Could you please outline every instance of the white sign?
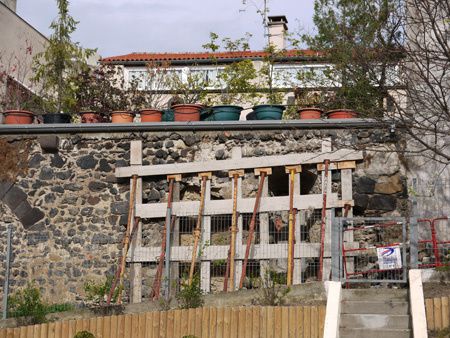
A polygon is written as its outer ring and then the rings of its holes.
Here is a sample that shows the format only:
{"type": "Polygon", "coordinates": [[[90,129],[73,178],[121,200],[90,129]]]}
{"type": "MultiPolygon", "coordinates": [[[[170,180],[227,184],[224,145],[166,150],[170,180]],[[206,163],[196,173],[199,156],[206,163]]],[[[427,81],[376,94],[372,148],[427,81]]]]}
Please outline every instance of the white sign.
{"type": "Polygon", "coordinates": [[[377,252],[378,258],[379,269],[383,270],[396,269],[402,268],[402,263],[400,247],[398,246],[393,246],[389,247],[385,247],[377,248],[377,252]]]}

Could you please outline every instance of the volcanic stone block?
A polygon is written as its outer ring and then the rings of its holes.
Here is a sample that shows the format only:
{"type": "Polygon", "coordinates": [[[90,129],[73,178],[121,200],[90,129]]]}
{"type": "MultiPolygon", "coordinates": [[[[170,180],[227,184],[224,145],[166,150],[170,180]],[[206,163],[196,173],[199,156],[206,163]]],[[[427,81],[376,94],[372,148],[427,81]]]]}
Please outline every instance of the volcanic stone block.
{"type": "Polygon", "coordinates": [[[21,202],[27,199],[27,195],[18,187],[14,185],[8,191],[3,198],[4,201],[13,212],[17,206],[18,207],[21,202]]]}
{"type": "Polygon", "coordinates": [[[58,151],[59,145],[59,137],[55,135],[45,135],[43,136],[39,136],[38,140],[40,144],[43,151],[46,152],[54,153],[58,151]]]}
{"type": "Polygon", "coordinates": [[[43,216],[45,216],[43,212],[37,208],[34,208],[30,210],[30,212],[25,215],[21,220],[22,223],[25,228],[29,228],[30,227],[39,221],[45,217],[43,216]]]}
{"type": "Polygon", "coordinates": [[[10,189],[13,186],[13,182],[5,181],[0,181],[0,199],[2,199],[10,189]]]}

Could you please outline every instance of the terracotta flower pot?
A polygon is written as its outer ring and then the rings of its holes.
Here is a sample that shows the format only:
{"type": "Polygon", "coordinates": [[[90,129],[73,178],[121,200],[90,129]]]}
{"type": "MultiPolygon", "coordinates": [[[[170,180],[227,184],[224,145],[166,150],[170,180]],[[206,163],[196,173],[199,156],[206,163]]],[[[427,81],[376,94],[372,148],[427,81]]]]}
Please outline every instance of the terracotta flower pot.
{"type": "Polygon", "coordinates": [[[87,112],[80,112],[81,119],[81,123],[102,123],[103,121],[103,117],[100,113],[89,111],[85,111],[87,112]]]}
{"type": "Polygon", "coordinates": [[[111,113],[111,122],[114,123],[132,123],[134,118],[134,114],[132,112],[126,111],[115,111],[111,113]]]}
{"type": "Polygon", "coordinates": [[[299,108],[298,111],[300,119],[320,119],[323,112],[321,109],[317,108],[299,108]]]}
{"type": "Polygon", "coordinates": [[[35,115],[33,112],[18,110],[9,110],[4,112],[4,124],[32,124],[34,119],[35,115]]]}
{"type": "Polygon", "coordinates": [[[202,107],[201,105],[197,104],[179,104],[173,106],[174,114],[174,121],[176,122],[193,121],[199,121],[200,119],[200,114],[202,107]]]}
{"type": "Polygon", "coordinates": [[[162,120],[162,115],[163,115],[162,111],[154,109],[144,109],[140,111],[141,118],[141,122],[161,122],[162,120]]]}
{"type": "Polygon", "coordinates": [[[331,110],[327,112],[326,113],[328,119],[340,119],[357,118],[359,114],[358,113],[358,112],[348,109],[334,109],[336,110],[331,110]]]}

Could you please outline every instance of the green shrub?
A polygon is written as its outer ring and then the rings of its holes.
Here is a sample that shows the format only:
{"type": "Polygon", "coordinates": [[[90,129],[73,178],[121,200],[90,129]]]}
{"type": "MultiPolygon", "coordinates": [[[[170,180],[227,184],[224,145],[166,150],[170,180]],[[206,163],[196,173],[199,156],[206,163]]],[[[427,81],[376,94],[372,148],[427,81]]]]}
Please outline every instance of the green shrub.
{"type": "Polygon", "coordinates": [[[182,281],[181,289],[176,296],[179,306],[179,308],[184,309],[201,307],[204,303],[203,296],[203,292],[200,286],[200,278],[198,274],[195,274],[192,281],[190,286],[186,280],[182,281]]]}
{"type": "MultiPolygon", "coordinates": [[[[107,297],[109,293],[113,282],[114,276],[108,275],[105,281],[103,282],[87,281],[84,285],[84,289],[86,296],[87,300],[94,302],[96,304],[100,304],[105,302],[107,297]]],[[[118,285],[115,289],[114,294],[112,298],[112,302],[116,302],[120,289],[118,285]]]]}
{"type": "Polygon", "coordinates": [[[47,313],[48,307],[43,301],[41,295],[39,288],[33,282],[27,284],[27,286],[19,290],[15,293],[9,297],[9,301],[8,314],[9,317],[30,317],[30,324],[37,324],[45,322],[45,317],[47,313]]]}
{"type": "Polygon", "coordinates": [[[74,337],[75,338],[95,338],[95,336],[91,333],[87,331],[81,331],[77,333],[74,337]]]}

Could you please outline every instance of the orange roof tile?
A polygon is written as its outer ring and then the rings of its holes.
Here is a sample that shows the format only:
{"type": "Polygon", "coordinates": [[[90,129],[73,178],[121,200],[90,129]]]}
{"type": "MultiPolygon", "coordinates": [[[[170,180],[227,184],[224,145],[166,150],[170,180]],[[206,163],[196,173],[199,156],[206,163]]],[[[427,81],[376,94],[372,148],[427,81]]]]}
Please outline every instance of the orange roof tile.
{"type": "MultiPolygon", "coordinates": [[[[205,60],[212,59],[223,60],[235,58],[249,58],[247,59],[262,58],[268,55],[265,51],[238,51],[234,52],[222,52],[210,53],[206,52],[190,53],[134,53],[116,56],[107,57],[101,59],[101,62],[107,63],[112,62],[128,62],[132,61],[137,62],[164,61],[185,61],[187,62],[195,60],[205,60]]],[[[287,50],[283,56],[288,58],[301,57],[317,57],[322,55],[322,53],[310,50],[287,50]]]]}

